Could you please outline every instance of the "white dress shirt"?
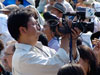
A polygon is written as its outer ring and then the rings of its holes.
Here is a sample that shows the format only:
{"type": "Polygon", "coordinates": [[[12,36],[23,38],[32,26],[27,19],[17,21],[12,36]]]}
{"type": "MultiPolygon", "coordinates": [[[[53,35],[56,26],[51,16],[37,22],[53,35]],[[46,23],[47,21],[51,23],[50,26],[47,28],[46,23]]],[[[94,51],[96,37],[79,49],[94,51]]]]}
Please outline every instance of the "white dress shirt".
{"type": "MultiPolygon", "coordinates": [[[[38,42],[35,46],[27,45],[28,44],[23,44],[19,43],[15,45],[16,49],[14,55],[13,54],[12,65],[12,69],[13,75],[57,75],[58,69],[63,65],[67,63],[69,63],[69,54],[65,53],[67,52],[61,48],[57,51],[59,52],[57,52],[54,50],[42,45],[42,44],[38,42]]],[[[78,56],[76,60],[79,60],[79,54],[78,52],[78,56]]]]}

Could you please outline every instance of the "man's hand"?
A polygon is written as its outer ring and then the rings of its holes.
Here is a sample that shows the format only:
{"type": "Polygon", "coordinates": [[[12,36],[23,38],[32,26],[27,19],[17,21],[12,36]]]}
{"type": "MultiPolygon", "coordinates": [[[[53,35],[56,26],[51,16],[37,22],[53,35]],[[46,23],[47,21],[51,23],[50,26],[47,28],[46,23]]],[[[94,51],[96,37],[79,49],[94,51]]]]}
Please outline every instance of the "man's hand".
{"type": "Polygon", "coordinates": [[[77,56],[77,43],[76,42],[80,34],[81,30],[79,30],[79,29],[75,27],[75,28],[70,30],[72,30],[72,53],[74,60],[77,56]]]}
{"type": "Polygon", "coordinates": [[[72,33],[72,39],[73,41],[77,41],[78,38],[81,32],[81,30],[76,27],[73,29],[71,29],[72,33]]]}

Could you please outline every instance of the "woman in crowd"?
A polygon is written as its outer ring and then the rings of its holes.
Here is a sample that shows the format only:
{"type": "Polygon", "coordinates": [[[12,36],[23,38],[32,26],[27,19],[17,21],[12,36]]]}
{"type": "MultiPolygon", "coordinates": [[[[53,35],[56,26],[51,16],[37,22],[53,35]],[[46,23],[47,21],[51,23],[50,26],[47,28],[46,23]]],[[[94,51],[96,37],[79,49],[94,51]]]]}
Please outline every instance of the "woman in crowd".
{"type": "Polygon", "coordinates": [[[89,47],[84,45],[80,45],[78,48],[80,55],[80,59],[79,64],[83,66],[83,68],[85,71],[87,75],[96,75],[97,67],[97,61],[95,56],[92,50],[91,51],[91,47],[90,49],[89,47]]]}

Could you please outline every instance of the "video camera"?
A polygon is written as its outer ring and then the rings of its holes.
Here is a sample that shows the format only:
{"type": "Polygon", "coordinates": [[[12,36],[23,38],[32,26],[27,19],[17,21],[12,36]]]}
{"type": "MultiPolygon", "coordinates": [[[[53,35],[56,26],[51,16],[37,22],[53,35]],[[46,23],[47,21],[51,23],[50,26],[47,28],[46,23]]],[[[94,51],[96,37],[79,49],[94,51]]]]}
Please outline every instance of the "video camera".
{"type": "Polygon", "coordinates": [[[72,22],[72,27],[71,28],[68,26],[68,21],[66,21],[65,17],[69,15],[63,14],[62,23],[63,26],[61,28],[59,25],[59,18],[58,17],[54,15],[49,12],[44,13],[43,15],[45,19],[48,23],[50,26],[50,28],[54,33],[56,29],[56,27],[58,27],[58,31],[63,34],[71,33],[71,29],[72,28],[77,27],[84,33],[88,32],[89,31],[93,32],[94,30],[94,23],[92,22],[72,22]]]}
{"type": "MultiPolygon", "coordinates": [[[[72,28],[77,27],[84,33],[88,32],[89,31],[93,32],[94,30],[94,22],[84,22],[84,21],[87,17],[89,19],[94,18],[94,13],[95,15],[94,10],[95,9],[83,7],[77,7],[77,12],[68,12],[63,14],[63,19],[66,19],[67,16],[77,16],[77,21],[73,22],[72,23],[72,28]]],[[[96,16],[98,14],[96,11],[96,16]]]]}

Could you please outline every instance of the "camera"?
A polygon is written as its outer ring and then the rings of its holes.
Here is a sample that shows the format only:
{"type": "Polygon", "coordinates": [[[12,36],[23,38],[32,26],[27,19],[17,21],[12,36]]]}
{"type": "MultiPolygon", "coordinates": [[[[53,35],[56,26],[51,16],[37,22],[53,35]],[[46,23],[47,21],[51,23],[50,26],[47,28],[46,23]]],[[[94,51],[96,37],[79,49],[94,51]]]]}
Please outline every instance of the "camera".
{"type": "Polygon", "coordinates": [[[94,22],[84,22],[85,18],[86,20],[85,14],[86,13],[82,11],[82,12],[73,13],[69,12],[71,13],[68,12],[64,14],[63,15],[62,19],[63,17],[62,21],[63,19],[62,24],[64,25],[68,25],[67,20],[66,22],[66,17],[70,15],[71,16],[75,15],[74,16],[76,15],[77,17],[77,21],[73,21],[71,27],[72,28],[76,27],[80,29],[83,33],[85,33],[89,31],[93,32],[94,30],[94,22]]]}
{"type": "Polygon", "coordinates": [[[73,22],[72,24],[72,28],[77,27],[84,33],[87,33],[89,31],[93,32],[94,30],[94,22],[73,22]]]}
{"type": "MultiPolygon", "coordinates": [[[[49,24],[52,31],[55,32],[56,28],[57,27],[58,27],[58,31],[63,34],[71,33],[71,31],[72,33],[71,28],[77,27],[84,33],[88,32],[89,31],[93,32],[94,30],[94,23],[92,22],[79,22],[81,21],[77,22],[72,22],[72,23],[71,27],[69,27],[67,19],[66,21],[66,16],[70,16],[67,14],[68,15],[64,14],[63,13],[62,22],[62,26],[59,26],[59,21],[60,21],[58,17],[54,15],[49,12],[44,13],[43,15],[45,19],[48,23],[49,24]]],[[[81,14],[82,14],[82,13],[81,12],[81,14]]],[[[72,16],[72,15],[71,14],[71,16],[72,16]]]]}

